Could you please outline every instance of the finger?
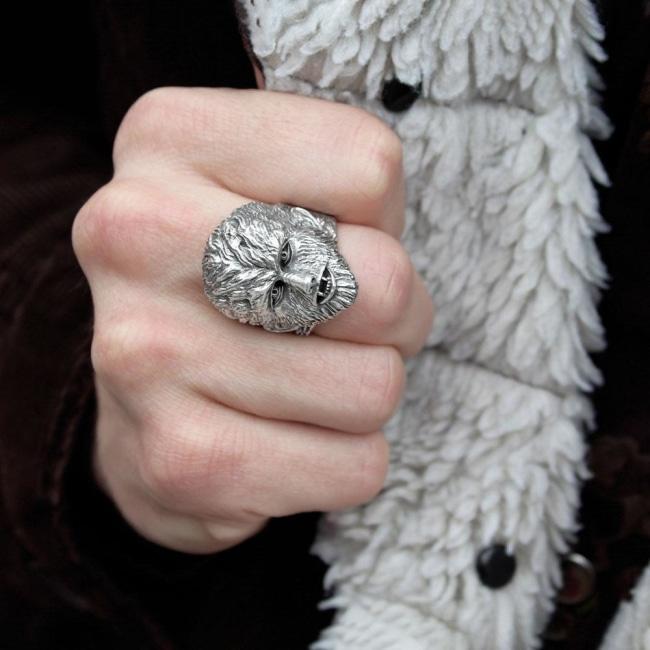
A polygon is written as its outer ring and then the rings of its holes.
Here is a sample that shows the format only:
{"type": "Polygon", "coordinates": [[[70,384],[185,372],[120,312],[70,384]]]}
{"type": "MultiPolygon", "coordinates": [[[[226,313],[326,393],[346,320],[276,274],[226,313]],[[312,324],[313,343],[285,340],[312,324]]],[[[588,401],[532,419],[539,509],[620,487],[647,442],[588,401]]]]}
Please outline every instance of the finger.
{"type": "Polygon", "coordinates": [[[358,295],[353,305],[315,328],[314,333],[329,338],[363,343],[392,345],[407,357],[416,354],[422,347],[430,331],[433,319],[433,304],[424,283],[415,270],[407,254],[401,245],[381,232],[364,227],[341,224],[339,228],[339,249],[347,261],[358,283],[358,295]]]}
{"type": "MultiPolygon", "coordinates": [[[[172,301],[168,304],[153,304],[150,297],[116,283],[112,289],[116,294],[130,297],[122,302],[120,314],[113,306],[109,316],[101,304],[97,305],[93,355],[96,375],[117,394],[124,395],[124,403],[133,414],[143,410],[140,398],[143,390],[150,394],[160,391],[181,390],[190,398],[194,394],[261,417],[314,424],[352,433],[363,433],[380,429],[398,407],[404,385],[404,365],[399,353],[391,346],[373,346],[328,340],[318,337],[280,336],[221,317],[208,304],[172,301]]],[[[165,405],[167,416],[175,416],[165,405]]],[[[158,417],[157,413],[148,413],[145,417],[158,417]]]]}
{"type": "MultiPolygon", "coordinates": [[[[433,318],[433,304],[424,283],[415,270],[406,252],[399,242],[381,231],[362,226],[339,224],[338,229],[338,248],[347,262],[356,280],[358,287],[357,297],[351,306],[316,327],[313,333],[327,338],[374,345],[392,345],[405,356],[414,355],[421,349],[431,329],[433,318]]],[[[205,302],[205,297],[199,289],[199,278],[194,293],[199,301],[205,302]]],[[[188,250],[188,256],[198,254],[188,250]]]]}
{"type": "MultiPolygon", "coordinates": [[[[388,446],[382,433],[352,435],[333,430],[301,424],[263,419],[205,401],[190,413],[180,408],[185,417],[166,420],[161,426],[151,426],[142,431],[137,478],[149,491],[152,497],[167,508],[206,518],[219,517],[234,520],[246,514],[251,517],[280,516],[309,511],[331,511],[354,506],[373,498],[382,487],[388,464],[388,446]]],[[[187,406],[183,398],[178,406],[187,406]]]]}
{"type": "MultiPolygon", "coordinates": [[[[90,219],[85,227],[87,237],[95,242],[80,258],[96,265],[103,258],[131,279],[139,278],[149,288],[190,296],[201,304],[207,304],[202,288],[200,264],[206,240],[214,227],[234,209],[248,203],[249,199],[220,189],[192,184],[177,184],[175,192],[161,189],[153,182],[124,180],[115,182],[105,198],[98,197],[94,227],[90,219]]],[[[364,343],[395,346],[403,355],[412,355],[420,349],[431,327],[433,306],[424,285],[398,241],[375,229],[341,223],[338,227],[338,247],[351,268],[359,287],[356,301],[332,320],[317,327],[315,333],[325,337],[364,343]]]]}
{"type": "Polygon", "coordinates": [[[143,164],[152,171],[160,163],[156,174],[190,168],[222,187],[260,201],[290,203],[330,214],[348,222],[377,227],[398,238],[404,225],[404,185],[401,142],[396,134],[380,119],[364,110],[336,102],[284,93],[258,90],[162,88],[147,94],[132,107],[124,121],[117,138],[114,153],[117,174],[142,173],[143,164]]]}
{"type": "Polygon", "coordinates": [[[176,511],[162,505],[160,496],[152,493],[142,481],[142,463],[137,461],[142,450],[142,440],[137,436],[138,428],[119,403],[98,384],[98,397],[105,416],[97,423],[102,435],[97,435],[93,461],[96,477],[101,487],[113,500],[126,520],[144,537],[154,542],[176,550],[192,553],[206,553],[219,551],[234,545],[258,532],[266,521],[266,517],[253,517],[242,514],[236,519],[204,520],[176,511]],[[108,409],[112,417],[105,417],[108,409]],[[124,435],[126,431],[133,435],[124,435]]]}
{"type": "Polygon", "coordinates": [[[139,499],[125,498],[119,502],[122,515],[141,536],[157,544],[183,553],[200,554],[209,554],[219,552],[237,545],[261,531],[268,521],[267,517],[246,517],[236,521],[218,519],[198,518],[194,516],[178,514],[162,507],[148,495],[141,495],[139,499]]]}
{"type": "Polygon", "coordinates": [[[193,338],[192,361],[186,365],[190,375],[186,378],[190,387],[207,397],[239,410],[267,418],[313,424],[352,433],[365,433],[379,429],[390,419],[400,402],[405,382],[405,372],[403,362],[398,353],[390,346],[371,346],[338,341],[330,341],[317,337],[288,337],[266,332],[260,328],[246,327],[243,332],[240,324],[233,321],[221,322],[217,328],[211,314],[207,314],[203,339],[193,338]],[[204,345],[196,345],[200,339],[204,345]]]}

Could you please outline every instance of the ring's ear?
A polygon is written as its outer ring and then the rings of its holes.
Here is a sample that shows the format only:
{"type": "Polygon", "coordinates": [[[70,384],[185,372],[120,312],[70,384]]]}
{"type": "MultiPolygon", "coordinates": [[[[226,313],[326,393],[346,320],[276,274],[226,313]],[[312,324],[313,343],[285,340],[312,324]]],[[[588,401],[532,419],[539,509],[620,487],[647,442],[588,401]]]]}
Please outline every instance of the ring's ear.
{"type": "Polygon", "coordinates": [[[212,232],[209,238],[207,250],[217,259],[223,264],[241,257],[241,253],[242,249],[247,248],[248,244],[245,238],[242,234],[241,220],[236,217],[229,217],[217,228],[212,232]]]}
{"type": "Polygon", "coordinates": [[[293,225],[304,226],[306,224],[310,227],[321,232],[327,236],[333,241],[336,241],[336,220],[331,216],[319,213],[313,213],[301,207],[291,207],[290,212],[290,220],[293,225]]]}

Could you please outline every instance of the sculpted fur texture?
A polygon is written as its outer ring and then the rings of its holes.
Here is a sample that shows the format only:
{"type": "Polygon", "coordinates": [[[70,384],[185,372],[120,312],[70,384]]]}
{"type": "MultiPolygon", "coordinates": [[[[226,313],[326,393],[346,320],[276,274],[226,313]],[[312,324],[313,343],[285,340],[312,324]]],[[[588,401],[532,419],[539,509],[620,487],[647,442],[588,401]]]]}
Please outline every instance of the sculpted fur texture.
{"type": "Polygon", "coordinates": [[[332,217],[312,213],[304,209],[285,205],[274,205],[252,202],[237,209],[213,232],[208,241],[203,261],[204,290],[213,305],[228,317],[275,332],[291,332],[306,335],[319,323],[331,318],[354,302],[357,294],[357,283],[347,264],[337,249],[335,221],[332,217]]]}

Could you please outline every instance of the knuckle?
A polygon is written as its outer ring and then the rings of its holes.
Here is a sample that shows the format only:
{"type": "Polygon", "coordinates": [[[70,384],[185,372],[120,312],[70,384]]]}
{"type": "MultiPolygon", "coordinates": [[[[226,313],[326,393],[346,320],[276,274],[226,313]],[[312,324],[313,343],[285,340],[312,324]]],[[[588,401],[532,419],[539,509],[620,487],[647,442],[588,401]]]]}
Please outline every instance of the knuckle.
{"type": "Polygon", "coordinates": [[[400,402],[405,381],[405,373],[404,364],[400,354],[393,347],[385,346],[376,346],[369,353],[363,364],[356,401],[358,412],[365,415],[368,421],[368,429],[374,429],[380,427],[391,417],[400,402]]]}
{"type": "MultiPolygon", "coordinates": [[[[174,216],[177,205],[157,187],[143,180],[126,178],[116,178],[99,190],[82,208],[75,220],[72,234],[75,251],[78,257],[86,266],[96,264],[113,267],[141,268],[141,260],[147,259],[151,249],[161,238],[177,232],[168,232],[179,219],[174,216]]],[[[188,212],[183,205],[181,212],[188,212]]]]}
{"type": "Polygon", "coordinates": [[[368,502],[379,493],[383,487],[389,467],[390,453],[390,447],[384,435],[380,433],[368,434],[362,442],[358,464],[355,475],[359,481],[356,490],[356,504],[368,502]]]}
{"type": "Polygon", "coordinates": [[[181,437],[179,431],[171,427],[162,427],[151,424],[146,432],[145,441],[142,452],[139,457],[138,469],[140,481],[149,492],[167,502],[175,500],[188,481],[188,458],[193,458],[195,453],[181,437]]]}
{"type": "Polygon", "coordinates": [[[91,349],[91,360],[96,373],[100,378],[124,384],[136,383],[159,372],[170,363],[177,363],[179,355],[177,349],[176,337],[172,336],[159,321],[155,323],[146,318],[129,316],[117,318],[107,322],[100,321],[96,323],[91,349]]]}
{"type": "Polygon", "coordinates": [[[109,199],[110,193],[107,184],[94,193],[80,209],[75,218],[72,229],[72,240],[73,248],[78,259],[85,264],[95,258],[101,249],[100,243],[103,238],[101,230],[107,219],[107,214],[111,209],[109,199]]]}
{"type": "Polygon", "coordinates": [[[223,430],[214,435],[202,431],[198,436],[187,430],[187,423],[163,423],[151,425],[144,437],[144,451],[141,455],[139,471],[141,480],[147,489],[169,502],[188,496],[198,501],[209,487],[209,492],[214,492],[216,487],[221,494],[238,486],[244,474],[249,455],[245,444],[237,444],[229,433],[223,430]]]}
{"type": "Polygon", "coordinates": [[[124,184],[113,181],[97,191],[82,208],[76,218],[73,228],[73,244],[78,257],[86,262],[110,259],[110,251],[114,248],[119,246],[127,228],[125,212],[121,209],[125,202],[122,196],[124,184]]]}
{"type": "Polygon", "coordinates": [[[383,280],[376,285],[378,289],[376,319],[378,325],[382,327],[393,327],[400,323],[408,308],[413,290],[414,276],[412,265],[407,253],[399,243],[387,237],[385,241],[385,249],[377,256],[381,263],[382,272],[379,276],[383,280]]]}
{"type": "Polygon", "coordinates": [[[108,323],[96,322],[91,347],[91,361],[96,374],[102,378],[110,378],[124,374],[130,370],[134,345],[133,331],[137,329],[135,321],[131,320],[127,322],[114,322],[108,323]]]}
{"type": "Polygon", "coordinates": [[[124,153],[130,151],[134,148],[140,149],[146,146],[151,146],[164,141],[164,136],[183,110],[189,90],[177,87],[159,87],[148,91],[138,98],[131,106],[125,115],[119,127],[114,141],[113,156],[116,163],[121,159],[124,153]]]}
{"type": "Polygon", "coordinates": [[[390,194],[400,181],[403,171],[403,152],[401,140],[389,126],[379,118],[367,113],[359,122],[357,126],[354,140],[357,145],[359,163],[361,167],[359,177],[359,188],[365,199],[375,203],[383,202],[390,194]]]}

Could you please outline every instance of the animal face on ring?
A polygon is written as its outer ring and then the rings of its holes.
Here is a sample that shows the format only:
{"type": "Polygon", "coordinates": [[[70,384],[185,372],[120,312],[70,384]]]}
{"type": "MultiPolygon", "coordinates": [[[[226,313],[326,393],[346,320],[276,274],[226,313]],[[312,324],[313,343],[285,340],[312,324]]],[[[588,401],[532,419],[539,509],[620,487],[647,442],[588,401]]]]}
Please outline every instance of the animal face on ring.
{"type": "Polygon", "coordinates": [[[315,325],[332,317],[353,303],[357,294],[357,282],[336,246],[336,223],[333,218],[296,207],[280,204],[272,205],[255,202],[244,205],[233,212],[210,236],[203,260],[204,292],[216,308],[231,318],[275,332],[294,332],[305,335],[309,334],[315,325]]]}

